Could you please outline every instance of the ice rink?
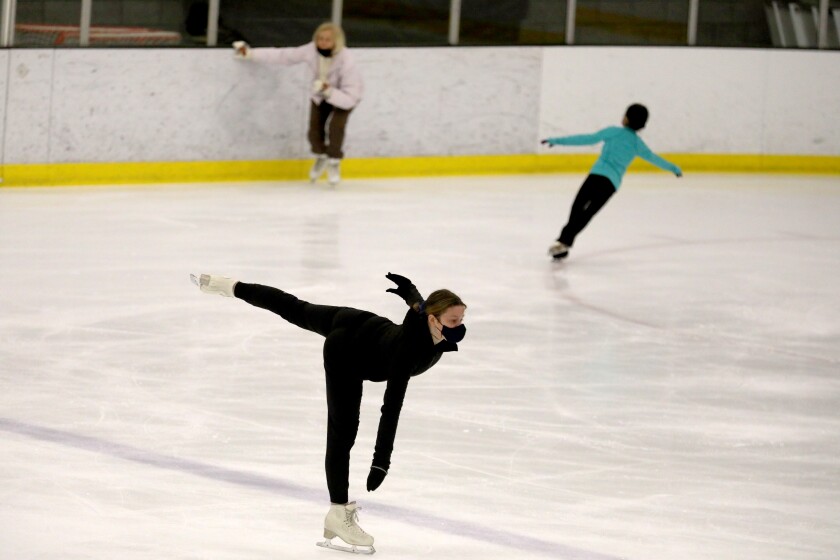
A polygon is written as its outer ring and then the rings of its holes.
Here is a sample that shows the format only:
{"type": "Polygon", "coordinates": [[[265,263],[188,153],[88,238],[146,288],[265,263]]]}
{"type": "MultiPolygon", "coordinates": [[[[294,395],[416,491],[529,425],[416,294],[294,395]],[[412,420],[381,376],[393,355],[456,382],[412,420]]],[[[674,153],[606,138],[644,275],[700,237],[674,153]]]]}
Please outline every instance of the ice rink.
{"type": "Polygon", "coordinates": [[[375,494],[364,491],[385,384],[366,383],[360,432],[351,461],[351,497],[361,504],[360,525],[375,538],[376,558],[454,560],[566,559],[589,560],[837,560],[840,550],[840,177],[689,174],[682,179],[660,174],[629,174],[622,188],[580,236],[567,262],[553,264],[544,253],[560,230],[583,175],[347,180],[336,189],[305,183],[271,183],[0,189],[0,559],[346,559],[349,555],[316,547],[329,502],[322,469],[327,419],[320,339],[242,301],[203,294],[189,282],[189,273],[215,273],[281,288],[311,302],[358,307],[401,321],[406,305],[386,290],[388,271],[409,276],[424,294],[445,286],[465,299],[468,333],[459,350],[409,384],[389,476],[375,494]]]}

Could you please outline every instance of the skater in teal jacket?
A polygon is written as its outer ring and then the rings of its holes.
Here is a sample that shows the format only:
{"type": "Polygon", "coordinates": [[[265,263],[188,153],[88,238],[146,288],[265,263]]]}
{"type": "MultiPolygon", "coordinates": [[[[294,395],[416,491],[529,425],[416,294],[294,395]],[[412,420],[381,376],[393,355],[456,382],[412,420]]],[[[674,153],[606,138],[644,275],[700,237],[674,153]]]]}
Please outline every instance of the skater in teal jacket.
{"type": "Polygon", "coordinates": [[[645,126],[649,114],[645,105],[633,104],[627,110],[622,122],[622,127],[613,126],[605,128],[593,134],[585,134],[542,139],[541,143],[550,147],[557,145],[590,145],[604,142],[600,155],[580,189],[573,203],[568,222],[563,228],[556,242],[549,247],[549,255],[558,260],[566,257],[576,237],[613,194],[617,191],[628,166],[638,156],[664,170],[670,171],[679,177],[683,174],[679,167],[654,153],[636,133],[645,126]]]}

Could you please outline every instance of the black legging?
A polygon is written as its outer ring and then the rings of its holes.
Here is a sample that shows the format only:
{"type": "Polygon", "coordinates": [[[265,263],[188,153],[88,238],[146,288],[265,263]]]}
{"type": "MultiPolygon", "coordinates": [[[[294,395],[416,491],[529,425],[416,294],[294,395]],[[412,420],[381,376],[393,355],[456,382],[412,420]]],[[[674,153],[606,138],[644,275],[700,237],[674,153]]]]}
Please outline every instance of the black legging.
{"type": "Polygon", "coordinates": [[[558,240],[569,247],[573,246],[576,237],[616,191],[611,181],[605,176],[590,173],[580,188],[572,205],[568,223],[562,230],[558,240]]]}
{"type": "Polygon", "coordinates": [[[235,285],[234,296],[253,305],[273,312],[299,327],[325,336],[324,352],[328,414],[327,447],[325,461],[326,476],[331,503],[348,503],[350,451],[354,444],[358,430],[363,379],[352,367],[350,357],[352,350],[348,343],[348,335],[354,327],[373,316],[372,313],[351,308],[311,304],[276,288],[239,282],[235,285]]]}

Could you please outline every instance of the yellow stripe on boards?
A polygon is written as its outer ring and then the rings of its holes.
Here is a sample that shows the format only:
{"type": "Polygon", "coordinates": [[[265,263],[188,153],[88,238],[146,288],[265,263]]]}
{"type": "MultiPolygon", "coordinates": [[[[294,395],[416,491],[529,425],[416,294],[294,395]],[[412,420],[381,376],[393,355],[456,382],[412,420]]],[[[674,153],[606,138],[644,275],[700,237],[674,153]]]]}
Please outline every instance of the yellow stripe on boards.
{"type": "Polygon", "coordinates": [[[525,155],[488,155],[486,156],[439,156],[392,158],[348,159],[342,163],[342,176],[350,177],[380,177],[511,174],[587,171],[596,159],[598,155],[568,156],[525,155]]]}
{"type": "Polygon", "coordinates": [[[309,168],[310,162],[301,160],[279,160],[273,161],[168,162],[98,163],[26,164],[7,164],[3,166],[3,186],[40,186],[163,183],[205,182],[221,181],[292,180],[304,177],[309,168]]]}
{"type": "MultiPolygon", "coordinates": [[[[662,156],[677,164],[686,172],[738,173],[742,172],[771,174],[775,173],[806,174],[840,174],[840,157],[834,156],[763,155],[719,154],[667,154],[662,156]]],[[[637,158],[628,170],[649,171],[659,169],[651,164],[637,158]]]]}
{"type": "MultiPolygon", "coordinates": [[[[7,164],[0,167],[3,181],[0,185],[8,187],[39,186],[209,182],[224,181],[306,181],[312,160],[301,160],[180,162],[23,164],[7,164]]],[[[587,173],[598,154],[540,154],[526,155],[440,156],[388,158],[348,158],[342,162],[342,176],[347,179],[418,176],[477,175],[544,173],[587,173]]],[[[840,174],[840,156],[663,154],[665,158],[679,165],[686,173],[701,172],[727,173],[731,172],[813,174],[840,174]]],[[[654,166],[637,158],[631,166],[630,171],[648,172],[657,170],[654,166]]]]}

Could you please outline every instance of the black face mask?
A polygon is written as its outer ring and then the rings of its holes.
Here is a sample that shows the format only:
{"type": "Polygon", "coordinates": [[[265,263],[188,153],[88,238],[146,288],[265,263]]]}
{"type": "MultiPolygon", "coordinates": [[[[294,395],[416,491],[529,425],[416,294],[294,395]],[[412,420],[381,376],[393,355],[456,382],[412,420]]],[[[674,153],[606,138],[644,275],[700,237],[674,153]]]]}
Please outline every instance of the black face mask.
{"type": "Polygon", "coordinates": [[[457,343],[461,341],[464,337],[466,332],[466,327],[462,324],[457,327],[452,328],[442,325],[441,332],[443,336],[448,342],[457,343]]]}
{"type": "Polygon", "coordinates": [[[326,57],[331,57],[332,53],[332,49],[324,49],[318,48],[316,47],[320,55],[326,57]]]}

